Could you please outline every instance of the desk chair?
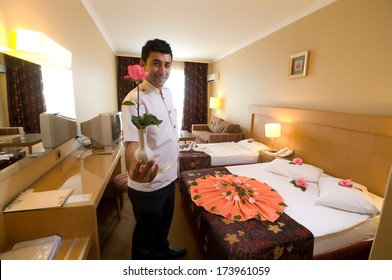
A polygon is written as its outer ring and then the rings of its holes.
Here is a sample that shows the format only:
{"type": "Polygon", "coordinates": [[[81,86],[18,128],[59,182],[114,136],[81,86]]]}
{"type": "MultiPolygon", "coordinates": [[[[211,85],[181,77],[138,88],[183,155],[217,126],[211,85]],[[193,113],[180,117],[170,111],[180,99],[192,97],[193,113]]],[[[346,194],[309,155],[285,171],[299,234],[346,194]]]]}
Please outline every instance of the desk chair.
{"type": "Polygon", "coordinates": [[[127,192],[128,188],[127,181],[127,177],[128,177],[126,173],[122,173],[124,174],[119,174],[114,177],[111,183],[111,185],[116,201],[116,206],[117,216],[120,221],[121,218],[121,212],[123,208],[123,194],[127,192]]]}

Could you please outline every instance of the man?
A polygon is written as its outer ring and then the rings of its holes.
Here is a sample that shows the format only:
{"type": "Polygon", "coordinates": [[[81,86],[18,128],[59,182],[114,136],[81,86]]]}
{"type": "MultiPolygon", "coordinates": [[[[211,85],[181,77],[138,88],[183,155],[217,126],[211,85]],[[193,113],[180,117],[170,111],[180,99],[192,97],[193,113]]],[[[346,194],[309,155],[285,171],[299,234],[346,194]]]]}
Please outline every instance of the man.
{"type": "MultiPolygon", "coordinates": [[[[135,159],[134,153],[139,145],[138,135],[136,126],[131,122],[131,117],[137,114],[137,106],[122,106],[123,128],[125,147],[125,159],[128,176],[128,195],[133,207],[136,223],[132,238],[132,259],[176,259],[186,255],[187,249],[169,248],[168,235],[174,210],[175,184],[178,174],[178,133],[176,121],[176,111],[174,107],[170,91],[164,85],[170,74],[172,59],[172,51],[170,45],[161,39],[155,39],[147,42],[142,49],[142,57],[139,63],[148,73],[147,77],[139,86],[139,115],[146,113],[155,115],[162,122],[159,126],[151,125],[147,127],[147,143],[154,153],[154,159],[142,166],[142,162],[135,159]]],[[[138,90],[134,89],[125,97],[124,101],[130,100],[136,103],[138,90]]]]}

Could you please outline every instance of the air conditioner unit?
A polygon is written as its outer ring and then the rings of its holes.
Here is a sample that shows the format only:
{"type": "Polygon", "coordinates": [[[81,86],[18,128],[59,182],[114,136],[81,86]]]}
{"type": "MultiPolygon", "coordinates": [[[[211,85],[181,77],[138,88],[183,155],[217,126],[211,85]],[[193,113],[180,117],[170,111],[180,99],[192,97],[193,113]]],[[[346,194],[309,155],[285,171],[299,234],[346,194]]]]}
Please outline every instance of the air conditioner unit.
{"type": "Polygon", "coordinates": [[[207,76],[207,81],[210,82],[214,82],[219,80],[219,73],[213,73],[207,76]]]}

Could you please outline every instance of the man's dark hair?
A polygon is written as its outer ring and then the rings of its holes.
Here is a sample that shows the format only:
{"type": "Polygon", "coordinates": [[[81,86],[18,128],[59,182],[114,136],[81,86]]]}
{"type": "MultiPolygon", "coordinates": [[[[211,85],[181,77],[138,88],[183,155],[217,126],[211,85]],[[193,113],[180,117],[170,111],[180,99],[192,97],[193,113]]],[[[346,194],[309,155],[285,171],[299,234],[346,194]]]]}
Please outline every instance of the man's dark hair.
{"type": "Polygon", "coordinates": [[[142,58],[143,61],[146,62],[148,57],[151,52],[159,52],[163,54],[170,54],[173,60],[173,58],[172,51],[170,46],[166,41],[159,39],[155,39],[145,42],[147,43],[143,46],[141,54],[142,58]]]}

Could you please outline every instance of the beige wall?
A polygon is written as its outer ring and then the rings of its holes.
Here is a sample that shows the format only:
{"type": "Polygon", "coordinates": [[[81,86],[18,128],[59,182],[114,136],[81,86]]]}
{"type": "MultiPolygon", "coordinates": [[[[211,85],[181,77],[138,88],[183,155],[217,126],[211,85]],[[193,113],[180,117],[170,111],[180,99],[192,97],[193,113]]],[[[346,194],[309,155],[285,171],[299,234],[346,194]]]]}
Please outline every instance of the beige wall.
{"type": "Polygon", "coordinates": [[[0,7],[4,7],[5,20],[7,33],[9,34],[17,28],[22,28],[35,31],[40,31],[72,52],[72,65],[74,85],[76,116],[78,122],[83,121],[92,117],[101,112],[117,110],[117,104],[116,71],[115,56],[80,0],[33,0],[0,0],[0,7]]]}
{"type": "Polygon", "coordinates": [[[392,54],[392,38],[391,34],[392,18],[392,1],[380,0],[345,0],[336,2],[272,34],[237,52],[214,63],[211,68],[211,72],[220,72],[220,81],[213,83],[212,92],[213,96],[224,96],[224,107],[221,112],[221,116],[230,121],[235,121],[248,130],[250,123],[249,105],[257,104],[343,112],[392,116],[392,81],[391,76],[392,54]],[[306,78],[288,79],[289,56],[305,50],[310,50],[309,72],[306,78]]]}

